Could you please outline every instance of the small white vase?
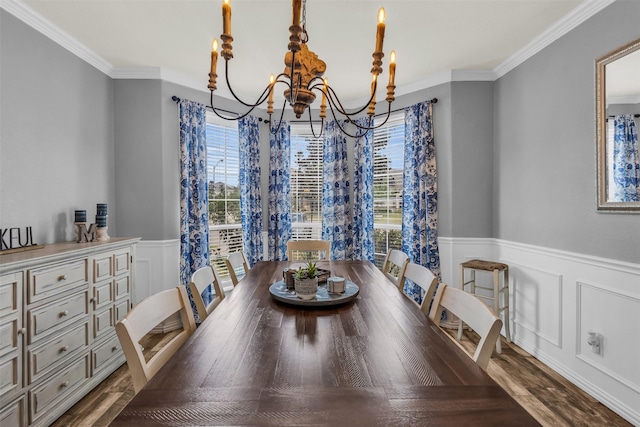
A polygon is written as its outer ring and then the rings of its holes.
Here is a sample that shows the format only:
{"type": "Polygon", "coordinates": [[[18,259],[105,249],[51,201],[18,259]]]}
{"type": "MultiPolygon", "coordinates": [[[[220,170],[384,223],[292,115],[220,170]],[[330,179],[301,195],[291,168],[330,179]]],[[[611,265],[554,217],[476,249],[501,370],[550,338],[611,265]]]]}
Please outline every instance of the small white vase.
{"type": "Polygon", "coordinates": [[[310,300],[316,297],[318,286],[318,277],[314,278],[300,279],[295,279],[295,290],[296,294],[300,299],[305,300],[310,300]]]}

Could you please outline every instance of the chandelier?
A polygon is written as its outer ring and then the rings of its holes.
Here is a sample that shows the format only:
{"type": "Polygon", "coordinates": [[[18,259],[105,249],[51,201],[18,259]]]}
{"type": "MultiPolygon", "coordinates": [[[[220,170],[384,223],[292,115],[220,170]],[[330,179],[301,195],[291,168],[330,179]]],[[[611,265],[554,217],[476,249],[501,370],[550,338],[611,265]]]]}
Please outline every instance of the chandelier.
{"type": "Polygon", "coordinates": [[[386,99],[388,106],[385,119],[376,126],[373,125],[378,77],[382,72],[383,44],[385,29],[385,9],[379,8],[375,47],[373,58],[371,90],[369,100],[361,107],[347,112],[326,78],[322,78],[326,70],[326,63],[307,47],[309,38],[306,28],[306,0],[292,0],[292,24],[289,28],[290,34],[288,48],[284,58],[285,68],[277,77],[271,74],[269,83],[254,103],[248,103],[240,99],[233,90],[229,81],[229,62],[233,57],[232,46],[233,38],[231,34],[231,11],[230,0],[223,0],[222,9],[223,22],[222,47],[220,54],[225,59],[225,75],[227,88],[237,102],[247,107],[247,111],[235,117],[228,117],[223,110],[213,106],[213,93],[216,89],[218,50],[218,42],[215,38],[212,43],[211,62],[208,87],[211,93],[210,107],[218,117],[228,120],[238,120],[248,115],[257,107],[267,102],[267,110],[270,124],[273,111],[273,96],[276,85],[284,85],[284,100],[277,129],[271,126],[271,132],[278,132],[288,102],[297,118],[301,118],[308,109],[309,122],[313,136],[320,136],[327,116],[327,105],[337,125],[343,133],[352,137],[357,137],[368,131],[384,125],[391,114],[391,105],[395,98],[395,50],[390,53],[389,77],[386,99]],[[318,115],[321,123],[319,135],[315,134],[310,106],[317,99],[317,94],[321,95],[321,103],[318,115]],[[361,134],[353,135],[346,131],[344,123],[352,123],[361,134]],[[368,117],[366,124],[358,123],[355,119],[361,116],[366,108],[368,117]]]}

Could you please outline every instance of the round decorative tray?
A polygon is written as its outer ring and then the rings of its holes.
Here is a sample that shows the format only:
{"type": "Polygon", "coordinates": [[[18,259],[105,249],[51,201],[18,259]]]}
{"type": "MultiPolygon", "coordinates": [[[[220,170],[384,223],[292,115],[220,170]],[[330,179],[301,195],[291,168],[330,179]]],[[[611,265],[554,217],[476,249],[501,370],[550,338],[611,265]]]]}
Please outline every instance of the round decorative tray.
{"type": "Polygon", "coordinates": [[[319,284],[317,293],[315,298],[308,300],[303,300],[297,297],[294,290],[287,290],[284,281],[281,280],[271,285],[269,290],[274,299],[292,305],[312,307],[325,306],[329,306],[341,304],[351,301],[359,294],[359,286],[349,280],[345,280],[345,293],[328,293],[326,284],[319,284]]]}

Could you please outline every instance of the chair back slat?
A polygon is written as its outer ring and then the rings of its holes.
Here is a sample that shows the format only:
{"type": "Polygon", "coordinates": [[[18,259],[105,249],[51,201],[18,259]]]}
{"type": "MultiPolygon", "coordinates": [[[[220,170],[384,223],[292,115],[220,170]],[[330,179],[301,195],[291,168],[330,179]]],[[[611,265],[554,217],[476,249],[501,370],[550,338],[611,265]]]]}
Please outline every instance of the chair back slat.
{"type": "Polygon", "coordinates": [[[436,293],[429,316],[439,327],[443,308],[445,309],[458,317],[480,336],[480,340],[473,356],[473,359],[481,368],[486,369],[494,347],[496,342],[499,337],[502,326],[502,320],[495,314],[491,308],[478,298],[473,295],[456,288],[450,287],[445,284],[440,284],[436,293]]]}
{"type": "Polygon", "coordinates": [[[214,265],[201,267],[192,274],[190,282],[190,290],[201,322],[203,322],[207,317],[219,304],[223,300],[225,296],[218,273],[214,265]],[[215,296],[208,305],[205,305],[202,295],[210,285],[215,296]]]}
{"type": "Polygon", "coordinates": [[[239,280],[237,272],[241,267],[244,271],[245,276],[249,271],[249,266],[244,252],[236,252],[228,255],[225,261],[232,282],[234,287],[238,284],[239,280]]]}
{"type": "MultiPolygon", "coordinates": [[[[424,290],[424,296],[420,305],[420,308],[426,316],[427,315],[432,301],[433,300],[438,281],[437,277],[426,267],[412,263],[408,263],[404,272],[404,281],[409,280],[419,286],[424,290]]],[[[399,286],[403,293],[404,283],[399,286]]]]}
{"type": "Polygon", "coordinates": [[[388,252],[384,262],[382,271],[385,276],[401,290],[404,284],[404,276],[406,267],[409,262],[409,257],[401,251],[396,249],[390,249],[388,252]]]}
{"type": "Polygon", "coordinates": [[[157,293],[146,298],[135,306],[123,319],[116,324],[116,332],[124,353],[132,378],[135,392],[138,393],[144,386],[166,362],[183,344],[196,328],[194,317],[185,286],[178,287],[157,293]],[[167,343],[150,359],[146,361],[139,341],[156,326],[179,311],[182,323],[182,331],[176,335],[167,343]]]}
{"type": "Polygon", "coordinates": [[[330,241],[306,239],[304,240],[289,240],[287,243],[287,256],[290,261],[294,260],[294,252],[318,252],[318,259],[324,259],[328,260],[330,257],[331,246],[330,241]]]}

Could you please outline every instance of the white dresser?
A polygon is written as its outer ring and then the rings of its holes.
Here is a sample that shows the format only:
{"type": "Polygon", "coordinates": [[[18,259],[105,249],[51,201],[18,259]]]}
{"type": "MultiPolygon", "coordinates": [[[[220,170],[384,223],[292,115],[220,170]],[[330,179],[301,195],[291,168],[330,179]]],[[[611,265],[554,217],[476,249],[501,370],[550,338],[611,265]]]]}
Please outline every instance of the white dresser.
{"type": "Polygon", "coordinates": [[[112,238],[107,242],[81,243],[70,242],[48,245],[40,249],[4,255],[0,255],[0,426],[49,425],[116,369],[124,363],[124,356],[115,332],[115,325],[131,308],[135,283],[135,254],[138,238],[112,238]]]}

